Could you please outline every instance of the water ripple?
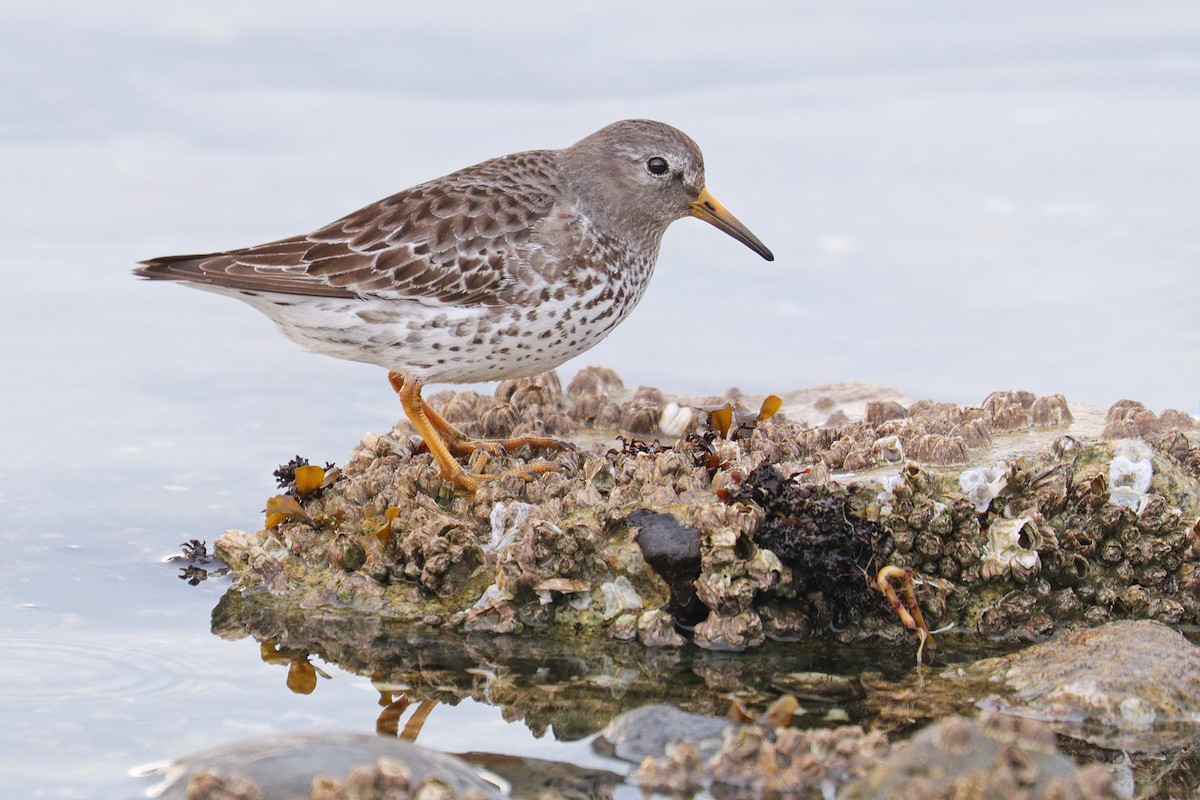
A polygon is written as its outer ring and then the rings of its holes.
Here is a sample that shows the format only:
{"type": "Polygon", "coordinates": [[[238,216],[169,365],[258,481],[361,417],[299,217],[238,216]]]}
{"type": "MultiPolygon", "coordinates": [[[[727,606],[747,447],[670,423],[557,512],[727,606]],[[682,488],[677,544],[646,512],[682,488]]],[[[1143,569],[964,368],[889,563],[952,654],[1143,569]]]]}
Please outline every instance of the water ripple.
{"type": "Polygon", "coordinates": [[[204,682],[188,680],[206,665],[189,648],[173,645],[166,640],[149,638],[142,634],[136,639],[126,639],[107,631],[68,630],[40,631],[0,632],[0,651],[5,654],[5,673],[0,698],[0,709],[26,708],[44,703],[107,704],[115,700],[127,702],[140,699],[201,694],[204,682]]]}

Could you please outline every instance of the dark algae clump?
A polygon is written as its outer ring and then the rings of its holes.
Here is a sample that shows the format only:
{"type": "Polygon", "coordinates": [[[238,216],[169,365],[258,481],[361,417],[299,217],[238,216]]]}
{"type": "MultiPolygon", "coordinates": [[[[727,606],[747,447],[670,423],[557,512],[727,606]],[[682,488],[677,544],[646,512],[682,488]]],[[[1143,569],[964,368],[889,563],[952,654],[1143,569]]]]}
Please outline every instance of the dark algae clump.
{"type": "Polygon", "coordinates": [[[870,578],[883,566],[894,548],[890,534],[881,524],[859,517],[852,510],[847,496],[831,483],[823,487],[801,484],[788,477],[775,465],[763,463],[728,490],[728,502],[751,500],[764,510],[766,516],[752,538],[757,546],[773,551],[783,564],[791,568],[802,592],[818,592],[828,605],[834,629],[846,628],[852,615],[887,611],[882,597],[871,588],[870,578]]]}

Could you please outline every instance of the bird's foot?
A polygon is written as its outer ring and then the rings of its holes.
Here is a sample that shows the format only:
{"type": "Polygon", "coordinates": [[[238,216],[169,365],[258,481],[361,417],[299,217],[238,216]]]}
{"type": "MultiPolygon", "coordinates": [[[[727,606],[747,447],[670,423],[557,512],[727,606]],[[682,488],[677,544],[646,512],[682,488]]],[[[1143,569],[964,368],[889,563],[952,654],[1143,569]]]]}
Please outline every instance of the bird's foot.
{"type": "Polygon", "coordinates": [[[443,468],[442,477],[460,489],[473,493],[485,482],[511,476],[516,476],[526,481],[530,481],[539,475],[563,470],[563,465],[548,461],[537,461],[517,466],[495,473],[483,473],[482,471],[489,457],[488,453],[483,450],[477,450],[472,458],[468,469],[454,463],[459,467],[448,475],[443,468]]]}
{"type": "Polygon", "coordinates": [[[537,475],[562,469],[560,465],[547,461],[539,461],[514,467],[495,473],[484,474],[483,468],[491,457],[513,452],[525,446],[557,450],[573,449],[573,445],[550,437],[534,436],[519,436],[506,439],[474,439],[467,436],[425,404],[420,395],[422,385],[419,381],[407,379],[399,373],[389,372],[389,381],[398,395],[407,416],[438,463],[441,477],[463,490],[473,493],[483,482],[506,476],[514,475],[528,481],[537,475]],[[470,456],[467,468],[457,461],[455,456],[470,456]]]}
{"type": "Polygon", "coordinates": [[[446,437],[446,444],[449,450],[456,455],[475,455],[479,453],[485,453],[491,456],[497,456],[507,453],[511,453],[523,447],[538,448],[562,451],[575,449],[571,443],[548,437],[531,435],[512,437],[505,439],[473,439],[460,435],[460,437],[446,437]]]}

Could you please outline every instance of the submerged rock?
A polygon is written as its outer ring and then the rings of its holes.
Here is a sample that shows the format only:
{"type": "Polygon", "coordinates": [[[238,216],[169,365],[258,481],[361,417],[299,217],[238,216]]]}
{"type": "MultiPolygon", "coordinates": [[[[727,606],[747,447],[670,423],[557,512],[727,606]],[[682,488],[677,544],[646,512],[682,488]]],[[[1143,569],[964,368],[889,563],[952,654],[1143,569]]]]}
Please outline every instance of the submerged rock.
{"type": "Polygon", "coordinates": [[[855,726],[802,730],[791,728],[772,730],[752,725],[743,725],[728,730],[720,747],[707,759],[688,740],[668,746],[664,757],[647,757],[632,775],[632,780],[646,791],[686,796],[708,789],[708,795],[732,800],[758,798],[799,798],[819,800],[851,779],[861,774],[889,748],[885,739],[880,733],[867,733],[855,726]]]}
{"type": "Polygon", "coordinates": [[[641,707],[618,715],[603,730],[593,745],[600,751],[626,761],[638,763],[647,758],[664,756],[672,745],[687,741],[701,759],[709,759],[719,750],[726,732],[736,727],[734,723],[726,719],[684,711],[671,705],[655,704],[641,707]]]}
{"type": "Polygon", "coordinates": [[[976,721],[954,716],[928,727],[891,754],[859,780],[845,787],[837,796],[839,800],[884,800],[921,797],[1006,800],[1016,797],[1051,800],[1120,800],[1129,797],[1109,770],[1097,765],[1079,767],[1059,751],[1052,731],[1037,722],[984,713],[976,721]]]}
{"type": "Polygon", "coordinates": [[[154,796],[170,800],[347,800],[370,797],[379,800],[409,800],[413,798],[437,798],[441,800],[484,800],[501,797],[499,790],[458,759],[399,740],[359,734],[322,734],[312,733],[273,736],[236,742],[186,757],[150,772],[162,776],[162,784],[153,789],[154,796]]]}
{"type": "Polygon", "coordinates": [[[623,775],[603,770],[582,767],[575,764],[533,758],[481,752],[466,752],[458,755],[464,761],[500,777],[508,786],[505,796],[514,800],[584,800],[590,798],[611,798],[624,781],[623,775]]]}
{"type": "Polygon", "coordinates": [[[865,733],[859,726],[803,730],[767,724],[767,720],[752,724],[741,724],[722,718],[687,712],[665,705],[648,705],[617,716],[594,743],[595,749],[639,765],[630,778],[646,792],[665,792],[685,797],[707,790],[713,795],[726,798],[753,797],[823,797],[855,776],[860,775],[889,748],[885,737],[879,733],[865,733]]]}
{"type": "Polygon", "coordinates": [[[1134,752],[1155,752],[1200,741],[1200,650],[1168,626],[1149,621],[1128,621],[1108,624],[1095,629],[1067,633],[1049,642],[1036,644],[1013,655],[976,662],[962,676],[985,680],[987,686],[999,692],[980,701],[979,706],[1009,715],[1041,720],[1058,733],[1106,748],[1134,752]]]}

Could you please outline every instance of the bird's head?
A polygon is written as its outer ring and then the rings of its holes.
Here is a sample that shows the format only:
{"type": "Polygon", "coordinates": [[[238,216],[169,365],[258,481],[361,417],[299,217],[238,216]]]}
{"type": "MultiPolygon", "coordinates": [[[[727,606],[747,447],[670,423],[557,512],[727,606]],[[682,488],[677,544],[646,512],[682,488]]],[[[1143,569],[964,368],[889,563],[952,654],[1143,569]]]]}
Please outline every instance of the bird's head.
{"type": "Polygon", "coordinates": [[[672,222],[686,216],[694,216],[711,224],[749,247],[767,260],[773,260],[773,255],[757,237],[717,201],[706,189],[703,156],[698,146],[684,133],[666,124],[647,120],[625,120],[605,127],[561,152],[575,183],[574,188],[595,224],[610,221],[612,231],[633,231],[657,241],[672,222]]]}

